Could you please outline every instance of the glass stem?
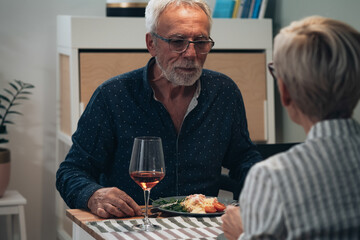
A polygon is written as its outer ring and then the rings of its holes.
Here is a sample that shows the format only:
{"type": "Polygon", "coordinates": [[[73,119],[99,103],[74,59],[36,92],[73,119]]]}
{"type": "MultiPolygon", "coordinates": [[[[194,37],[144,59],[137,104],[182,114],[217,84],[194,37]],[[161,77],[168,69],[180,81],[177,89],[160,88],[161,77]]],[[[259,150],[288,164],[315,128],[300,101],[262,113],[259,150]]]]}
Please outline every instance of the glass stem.
{"type": "Polygon", "coordinates": [[[144,190],[144,194],[145,206],[145,213],[144,224],[146,225],[150,225],[150,223],[148,217],[148,208],[150,193],[150,189],[146,190],[144,190]]]}

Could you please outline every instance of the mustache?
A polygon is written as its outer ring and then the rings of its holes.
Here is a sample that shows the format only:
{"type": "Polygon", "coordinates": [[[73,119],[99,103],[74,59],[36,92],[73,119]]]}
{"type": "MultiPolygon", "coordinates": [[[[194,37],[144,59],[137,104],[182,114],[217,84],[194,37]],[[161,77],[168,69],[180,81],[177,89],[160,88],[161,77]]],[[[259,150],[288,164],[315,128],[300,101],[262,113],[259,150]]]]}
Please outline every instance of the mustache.
{"type": "Polygon", "coordinates": [[[176,67],[185,68],[200,68],[200,65],[194,61],[184,61],[174,64],[175,69],[176,67]]]}

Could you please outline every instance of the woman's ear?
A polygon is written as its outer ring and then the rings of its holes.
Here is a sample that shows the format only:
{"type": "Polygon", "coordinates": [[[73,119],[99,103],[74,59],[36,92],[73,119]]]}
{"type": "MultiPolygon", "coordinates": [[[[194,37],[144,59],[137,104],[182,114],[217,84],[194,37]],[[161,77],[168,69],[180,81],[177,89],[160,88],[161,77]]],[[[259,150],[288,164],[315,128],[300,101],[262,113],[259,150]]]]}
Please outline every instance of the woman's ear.
{"type": "Polygon", "coordinates": [[[281,79],[278,79],[277,82],[278,87],[280,95],[281,102],[284,107],[288,107],[292,102],[292,99],[290,95],[286,86],[281,79]]]}
{"type": "Polygon", "coordinates": [[[152,57],[156,56],[156,48],[154,40],[152,35],[150,34],[152,33],[147,33],[146,36],[146,42],[147,48],[152,57]]]}
{"type": "Polygon", "coordinates": [[[289,92],[287,87],[282,80],[283,79],[278,79],[277,82],[280,95],[281,102],[283,106],[286,110],[288,114],[288,115],[293,122],[300,125],[304,128],[305,132],[309,131],[311,127],[315,122],[314,122],[298,108],[295,102],[289,92]]]}

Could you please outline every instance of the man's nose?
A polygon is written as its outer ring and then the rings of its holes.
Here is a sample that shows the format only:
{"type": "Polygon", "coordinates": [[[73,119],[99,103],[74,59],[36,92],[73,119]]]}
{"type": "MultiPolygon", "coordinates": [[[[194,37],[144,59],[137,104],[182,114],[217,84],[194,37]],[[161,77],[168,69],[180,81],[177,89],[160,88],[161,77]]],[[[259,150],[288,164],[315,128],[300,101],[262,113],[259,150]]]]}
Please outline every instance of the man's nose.
{"type": "Polygon", "coordinates": [[[188,46],[183,54],[187,56],[196,56],[196,54],[195,43],[189,43],[188,46]]]}

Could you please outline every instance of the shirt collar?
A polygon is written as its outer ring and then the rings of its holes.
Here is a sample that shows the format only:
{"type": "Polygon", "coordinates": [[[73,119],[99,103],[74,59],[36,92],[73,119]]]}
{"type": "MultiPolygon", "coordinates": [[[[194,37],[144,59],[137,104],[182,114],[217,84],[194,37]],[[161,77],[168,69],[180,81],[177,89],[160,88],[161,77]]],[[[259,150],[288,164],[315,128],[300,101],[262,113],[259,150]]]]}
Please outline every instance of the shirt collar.
{"type": "Polygon", "coordinates": [[[360,134],[360,124],[355,120],[351,118],[347,118],[349,119],[335,119],[320,121],[313,125],[308,134],[306,139],[308,140],[310,139],[322,137],[336,136],[340,136],[342,137],[347,135],[360,134]]]}
{"type": "Polygon", "coordinates": [[[148,62],[144,69],[143,74],[143,85],[145,92],[146,96],[150,97],[147,99],[149,99],[155,94],[153,94],[153,90],[150,85],[148,76],[149,68],[155,63],[155,59],[153,56],[148,62]]]}

